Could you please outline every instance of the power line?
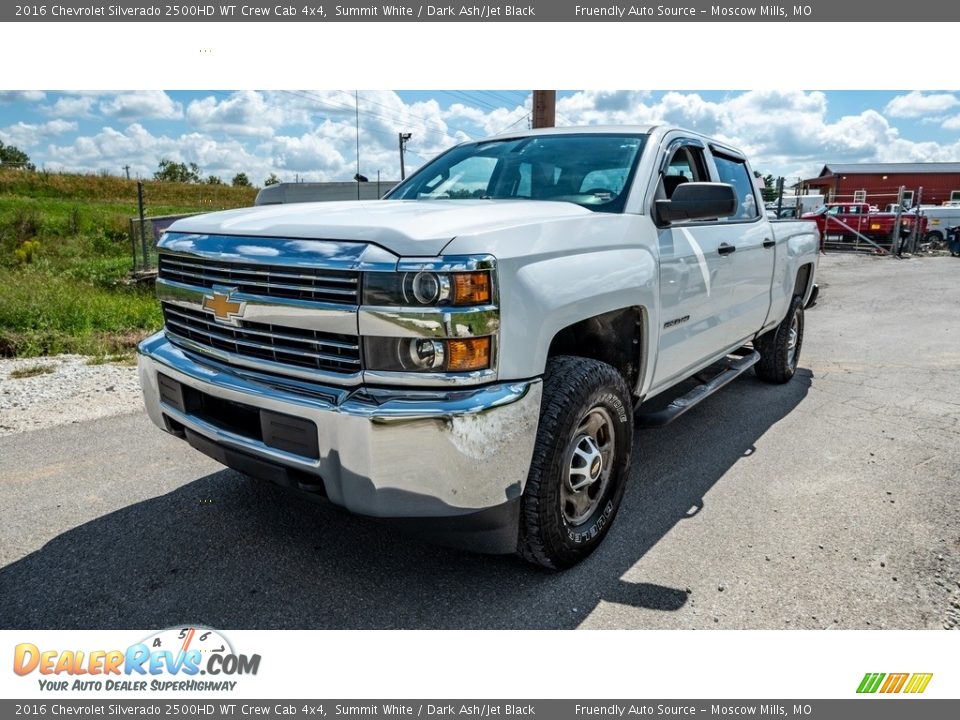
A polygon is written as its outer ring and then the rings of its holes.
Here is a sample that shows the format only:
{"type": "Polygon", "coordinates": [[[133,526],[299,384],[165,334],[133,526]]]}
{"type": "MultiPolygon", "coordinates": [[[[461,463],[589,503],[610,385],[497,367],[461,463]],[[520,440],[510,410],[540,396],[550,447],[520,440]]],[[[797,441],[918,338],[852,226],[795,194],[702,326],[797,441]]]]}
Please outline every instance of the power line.
{"type": "MultiPolygon", "coordinates": [[[[395,115],[388,116],[367,110],[360,110],[361,114],[394,123],[405,124],[425,134],[440,138],[446,141],[459,142],[459,139],[439,130],[430,128],[427,124],[418,125],[410,123],[407,118],[400,118],[395,115]]],[[[302,97],[321,106],[329,107],[337,110],[353,112],[353,106],[342,105],[328,99],[322,98],[305,91],[279,91],[286,94],[302,97]]],[[[368,128],[367,132],[392,136],[393,131],[380,131],[368,128]]]]}
{"type": "Polygon", "coordinates": [[[505,132],[519,123],[530,118],[531,117],[530,113],[526,113],[518,119],[502,129],[493,134],[498,135],[505,132]]]}
{"type": "MultiPolygon", "coordinates": [[[[438,129],[434,132],[443,133],[446,138],[455,139],[448,134],[442,132],[441,125],[442,121],[425,117],[408,112],[404,115],[397,115],[397,109],[379,102],[365,98],[365,102],[385,109],[391,112],[389,116],[381,114],[377,115],[377,117],[405,123],[411,118],[417,119],[423,122],[423,128],[429,129],[431,124],[435,125],[438,129]]],[[[461,128],[456,128],[461,131],[470,136],[461,128]]],[[[335,92],[345,93],[345,91],[338,90],[335,92]]]]}

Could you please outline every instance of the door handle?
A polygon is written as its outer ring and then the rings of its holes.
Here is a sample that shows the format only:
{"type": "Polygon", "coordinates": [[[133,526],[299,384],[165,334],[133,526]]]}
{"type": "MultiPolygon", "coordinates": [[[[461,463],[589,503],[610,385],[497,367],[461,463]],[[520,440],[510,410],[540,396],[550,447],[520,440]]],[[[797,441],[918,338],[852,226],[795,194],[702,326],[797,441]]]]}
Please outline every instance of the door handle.
{"type": "Polygon", "coordinates": [[[725,243],[721,243],[718,248],[718,253],[721,255],[727,255],[732,253],[736,251],[736,247],[732,245],[725,243]]]}
{"type": "Polygon", "coordinates": [[[767,238],[766,237],[763,241],[762,246],[765,248],[771,248],[775,246],[776,244],[775,240],[767,238]]]}

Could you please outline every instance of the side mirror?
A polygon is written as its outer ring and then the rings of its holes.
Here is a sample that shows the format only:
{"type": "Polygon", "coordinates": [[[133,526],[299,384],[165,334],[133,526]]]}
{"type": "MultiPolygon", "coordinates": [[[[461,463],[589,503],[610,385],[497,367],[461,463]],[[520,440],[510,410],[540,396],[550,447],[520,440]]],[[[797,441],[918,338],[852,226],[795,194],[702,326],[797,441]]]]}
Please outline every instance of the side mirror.
{"type": "Polygon", "coordinates": [[[734,188],[728,183],[688,182],[677,185],[670,200],[662,199],[656,201],[656,208],[660,221],[671,222],[679,220],[692,220],[730,217],[737,212],[738,202],[734,188]]]}

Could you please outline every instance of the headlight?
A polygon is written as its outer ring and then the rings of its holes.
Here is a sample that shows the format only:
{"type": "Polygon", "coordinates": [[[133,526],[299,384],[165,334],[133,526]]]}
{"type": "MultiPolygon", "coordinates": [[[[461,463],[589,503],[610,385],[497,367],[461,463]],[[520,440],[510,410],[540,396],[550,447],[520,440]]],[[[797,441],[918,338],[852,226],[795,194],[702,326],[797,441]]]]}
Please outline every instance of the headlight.
{"type": "Polygon", "coordinates": [[[426,385],[450,382],[443,374],[459,374],[456,382],[472,383],[484,382],[496,377],[500,317],[495,258],[487,255],[462,255],[433,258],[400,258],[395,265],[365,271],[362,275],[358,330],[361,337],[363,368],[373,374],[384,373],[372,379],[376,382],[395,382],[426,385]]]}
{"type": "Polygon", "coordinates": [[[414,338],[368,337],[364,339],[365,366],[368,370],[381,371],[425,372],[465,372],[488,369],[491,365],[492,338],[487,337],[446,339],[414,338]]]}
{"type": "Polygon", "coordinates": [[[362,304],[370,306],[461,306],[490,304],[492,300],[492,285],[490,272],[485,270],[464,272],[436,272],[426,270],[413,272],[381,273],[367,273],[364,278],[362,304]]]}

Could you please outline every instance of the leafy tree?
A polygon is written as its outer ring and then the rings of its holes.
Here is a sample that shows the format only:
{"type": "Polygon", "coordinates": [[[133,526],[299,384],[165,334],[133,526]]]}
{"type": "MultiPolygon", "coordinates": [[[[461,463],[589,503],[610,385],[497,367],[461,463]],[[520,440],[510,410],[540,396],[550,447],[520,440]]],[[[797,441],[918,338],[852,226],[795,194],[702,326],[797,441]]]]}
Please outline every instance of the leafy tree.
{"type": "Polygon", "coordinates": [[[222,179],[218,176],[214,175],[209,175],[205,182],[206,184],[211,185],[223,185],[224,183],[222,179]]]}
{"type": "Polygon", "coordinates": [[[269,177],[264,181],[264,186],[269,186],[273,185],[280,184],[281,180],[272,172],[269,177]]]}
{"type": "Polygon", "coordinates": [[[252,185],[248,177],[245,173],[241,172],[236,174],[233,178],[231,182],[232,186],[237,187],[251,187],[252,185]]]}
{"type": "Polygon", "coordinates": [[[158,181],[188,183],[198,183],[201,181],[200,174],[200,167],[195,163],[178,163],[168,159],[161,159],[158,171],[154,173],[154,178],[158,181]]]}
{"type": "Polygon", "coordinates": [[[9,165],[15,168],[33,171],[37,168],[31,163],[28,155],[17,147],[12,145],[6,145],[0,140],[0,165],[9,165]]]}
{"type": "Polygon", "coordinates": [[[762,199],[766,203],[772,202],[776,200],[778,195],[776,184],[777,180],[771,173],[763,176],[757,171],[754,171],[755,176],[760,179],[762,179],[763,187],[761,190],[762,199]]]}

